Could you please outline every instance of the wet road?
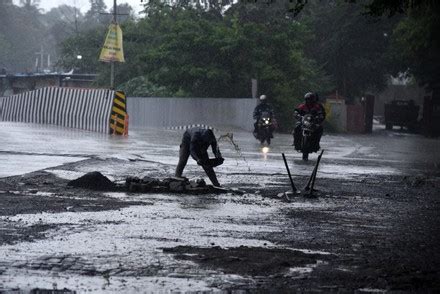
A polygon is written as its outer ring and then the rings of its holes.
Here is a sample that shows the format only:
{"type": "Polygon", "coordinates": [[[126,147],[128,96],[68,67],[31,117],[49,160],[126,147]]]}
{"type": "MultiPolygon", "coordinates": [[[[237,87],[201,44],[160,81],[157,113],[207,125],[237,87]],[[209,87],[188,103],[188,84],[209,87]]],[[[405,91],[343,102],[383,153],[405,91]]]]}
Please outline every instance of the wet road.
{"type": "MultiPolygon", "coordinates": [[[[54,126],[45,126],[3,122],[0,125],[0,134],[2,141],[0,148],[0,177],[18,175],[35,170],[58,166],[64,163],[78,161],[90,157],[146,160],[173,167],[177,162],[178,147],[180,143],[182,132],[162,129],[138,129],[130,130],[130,137],[118,137],[54,126]]],[[[387,132],[378,128],[373,135],[324,135],[321,144],[325,152],[320,171],[324,177],[347,177],[363,174],[408,174],[431,173],[437,171],[440,164],[439,140],[424,138],[417,135],[394,132],[387,132]]],[[[282,151],[291,161],[293,175],[310,171],[310,165],[304,165],[300,159],[300,154],[295,152],[291,145],[291,136],[277,134],[268,153],[263,154],[261,147],[249,133],[227,129],[219,131],[216,135],[233,132],[234,140],[241,150],[242,158],[227,139],[223,139],[219,144],[226,161],[218,170],[219,174],[247,172],[254,173],[285,173],[284,165],[280,163],[282,151]]],[[[190,169],[197,166],[190,161],[190,169]]],[[[317,157],[311,154],[311,161],[317,157]]]]}
{"type": "MultiPolygon", "coordinates": [[[[46,289],[66,289],[110,293],[149,291],[220,291],[231,285],[255,283],[250,277],[227,274],[215,269],[207,270],[188,260],[178,260],[160,250],[181,245],[204,247],[286,247],[266,239],[267,235],[284,233],[282,229],[288,220],[283,211],[343,211],[341,204],[330,198],[314,201],[299,200],[288,203],[262,197],[257,193],[240,196],[232,195],[187,196],[151,194],[106,193],[106,196],[126,201],[141,201],[143,205],[130,206],[124,209],[95,212],[75,212],[24,214],[0,218],[3,221],[18,223],[25,227],[44,224],[53,226],[43,240],[0,246],[0,288],[30,290],[38,287],[46,289]]],[[[150,129],[133,129],[128,137],[115,137],[89,132],[54,127],[2,122],[0,126],[0,135],[3,139],[0,148],[0,178],[43,169],[63,178],[73,179],[96,169],[113,180],[122,180],[128,176],[172,176],[175,167],[182,131],[150,129]],[[74,168],[67,164],[77,162],[74,168]],[[90,163],[89,159],[100,159],[90,163]]],[[[353,179],[385,175],[437,175],[440,162],[439,141],[418,136],[379,129],[372,135],[324,135],[321,145],[325,150],[318,177],[331,179],[353,179]]],[[[268,153],[264,154],[250,133],[224,129],[219,133],[234,132],[234,140],[240,149],[240,154],[227,139],[218,143],[226,161],[217,171],[220,183],[227,187],[263,189],[273,186],[286,185],[287,180],[281,152],[286,153],[295,181],[311,173],[316,155],[311,156],[311,162],[304,165],[299,154],[292,150],[290,136],[277,134],[268,153]]],[[[190,160],[184,174],[190,178],[204,176],[200,168],[190,160]]],[[[293,250],[322,255],[337,254],[319,248],[287,247],[293,250]]],[[[313,271],[314,264],[301,269],[291,268],[292,277],[299,277],[313,271]]],[[[306,224],[297,223],[298,239],[311,228],[306,224]]],[[[349,204],[355,208],[366,200],[354,198],[349,204]]],[[[370,223],[378,229],[393,225],[385,221],[380,224],[370,223]]],[[[379,210],[381,203],[374,201],[367,203],[379,210]]],[[[45,193],[44,197],[61,197],[45,193]]]]}

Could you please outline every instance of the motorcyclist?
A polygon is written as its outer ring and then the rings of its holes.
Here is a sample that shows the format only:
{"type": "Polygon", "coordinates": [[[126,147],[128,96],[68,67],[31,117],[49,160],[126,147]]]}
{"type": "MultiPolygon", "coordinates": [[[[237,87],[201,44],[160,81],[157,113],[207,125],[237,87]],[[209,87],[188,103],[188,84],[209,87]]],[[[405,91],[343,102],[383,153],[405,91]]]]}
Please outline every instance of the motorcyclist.
{"type": "Polygon", "coordinates": [[[310,113],[314,116],[315,120],[314,122],[319,125],[315,133],[315,141],[316,151],[320,149],[319,145],[321,137],[323,133],[323,129],[322,124],[325,120],[326,114],[324,107],[318,101],[318,95],[315,93],[309,92],[304,95],[304,103],[302,103],[294,110],[294,114],[296,121],[295,129],[293,133],[294,141],[293,145],[294,145],[296,150],[301,150],[301,120],[303,116],[310,113]]]}
{"type": "Polygon", "coordinates": [[[203,166],[202,167],[214,186],[220,186],[213,168],[214,167],[222,164],[224,160],[219,150],[215,136],[212,130],[195,127],[185,131],[180,147],[179,156],[179,161],[175,172],[175,176],[180,178],[187,163],[187,161],[190,155],[198,163],[196,164],[203,166]],[[209,159],[207,151],[210,146],[212,147],[212,151],[216,159],[209,159]]]}
{"type": "Polygon", "coordinates": [[[260,119],[262,114],[265,112],[269,113],[271,119],[274,119],[274,112],[272,106],[268,103],[267,102],[267,96],[263,94],[259,98],[259,103],[255,108],[253,113],[253,117],[255,121],[254,125],[254,129],[253,133],[256,138],[257,138],[258,132],[258,122],[260,119]]]}

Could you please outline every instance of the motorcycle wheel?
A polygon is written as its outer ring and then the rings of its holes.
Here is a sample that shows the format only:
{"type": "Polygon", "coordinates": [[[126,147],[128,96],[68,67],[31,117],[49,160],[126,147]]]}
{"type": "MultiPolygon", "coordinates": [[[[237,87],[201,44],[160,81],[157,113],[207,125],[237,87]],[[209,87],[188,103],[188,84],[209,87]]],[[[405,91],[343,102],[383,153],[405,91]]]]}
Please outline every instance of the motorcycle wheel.
{"type": "Polygon", "coordinates": [[[308,146],[310,142],[309,143],[309,138],[307,136],[303,136],[302,139],[302,157],[303,160],[306,161],[308,160],[309,148],[309,146],[308,146]]]}

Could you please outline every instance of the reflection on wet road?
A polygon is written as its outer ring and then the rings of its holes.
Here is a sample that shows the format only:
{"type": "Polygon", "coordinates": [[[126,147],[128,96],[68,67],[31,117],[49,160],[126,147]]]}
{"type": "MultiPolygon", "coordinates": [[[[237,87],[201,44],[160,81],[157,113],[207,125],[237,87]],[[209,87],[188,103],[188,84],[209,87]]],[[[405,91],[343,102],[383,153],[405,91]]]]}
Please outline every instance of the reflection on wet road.
{"type": "MultiPolygon", "coordinates": [[[[0,127],[0,135],[3,139],[0,148],[0,164],[1,176],[14,175],[44,168],[57,166],[63,163],[80,160],[80,157],[90,157],[146,160],[166,165],[176,165],[178,149],[183,132],[159,129],[132,129],[128,137],[111,136],[85,131],[69,129],[55,126],[44,126],[29,124],[1,122],[0,127]]],[[[325,151],[320,171],[324,177],[355,176],[361,174],[381,174],[406,173],[410,174],[434,171],[440,163],[440,153],[438,152],[439,140],[429,139],[414,135],[389,133],[381,131],[373,135],[323,135],[321,146],[325,151]]],[[[263,152],[261,147],[250,133],[233,130],[235,140],[246,160],[239,156],[232,145],[226,140],[220,141],[220,147],[226,159],[225,164],[218,169],[220,174],[241,173],[252,173],[263,174],[284,173],[284,167],[281,161],[281,152],[285,153],[291,164],[293,175],[310,171],[313,163],[305,164],[301,161],[300,154],[294,151],[291,142],[291,136],[278,134],[267,152],[263,152]]],[[[311,156],[312,162],[316,158],[315,154],[311,156]]],[[[190,160],[189,166],[196,166],[190,160]]],[[[222,135],[222,131],[216,135],[222,135]]]]}

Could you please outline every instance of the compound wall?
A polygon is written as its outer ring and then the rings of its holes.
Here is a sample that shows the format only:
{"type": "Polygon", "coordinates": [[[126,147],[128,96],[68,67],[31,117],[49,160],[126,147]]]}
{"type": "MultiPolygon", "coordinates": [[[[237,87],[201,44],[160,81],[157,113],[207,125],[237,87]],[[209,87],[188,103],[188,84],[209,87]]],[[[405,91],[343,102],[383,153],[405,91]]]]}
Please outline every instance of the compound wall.
{"type": "Polygon", "coordinates": [[[203,124],[219,129],[224,128],[240,128],[246,130],[253,130],[253,124],[252,114],[258,100],[251,98],[157,98],[135,97],[127,97],[127,111],[130,116],[130,127],[160,127],[171,128],[184,125],[203,124]]]}
{"type": "Polygon", "coordinates": [[[182,126],[202,124],[219,129],[224,128],[240,128],[246,130],[253,130],[252,114],[257,102],[256,99],[248,98],[161,98],[127,97],[125,101],[120,98],[123,93],[105,89],[89,89],[54,87],[48,87],[6,97],[0,98],[0,121],[11,121],[57,125],[106,133],[118,131],[121,127],[120,133],[127,133],[122,130],[125,117],[125,102],[127,111],[130,116],[129,123],[131,127],[158,127],[173,128],[182,126]]]}

